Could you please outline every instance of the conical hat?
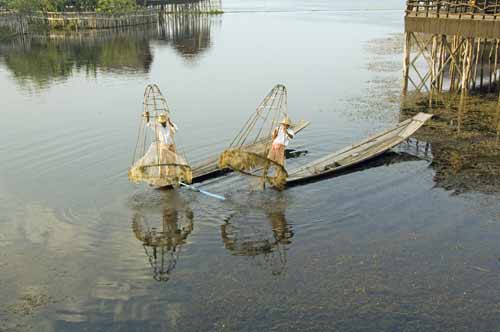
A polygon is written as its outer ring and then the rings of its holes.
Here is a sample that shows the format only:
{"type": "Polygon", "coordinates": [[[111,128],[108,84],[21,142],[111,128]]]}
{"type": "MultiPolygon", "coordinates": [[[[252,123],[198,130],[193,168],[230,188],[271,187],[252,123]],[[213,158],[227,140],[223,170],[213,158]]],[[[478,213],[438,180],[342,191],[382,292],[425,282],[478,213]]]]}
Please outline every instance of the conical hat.
{"type": "Polygon", "coordinates": [[[288,116],[284,118],[280,123],[281,124],[290,126],[291,123],[288,117],[288,116]]]}
{"type": "Polygon", "coordinates": [[[167,115],[165,114],[161,114],[158,116],[158,120],[156,120],[160,123],[163,123],[167,121],[167,115]]]}

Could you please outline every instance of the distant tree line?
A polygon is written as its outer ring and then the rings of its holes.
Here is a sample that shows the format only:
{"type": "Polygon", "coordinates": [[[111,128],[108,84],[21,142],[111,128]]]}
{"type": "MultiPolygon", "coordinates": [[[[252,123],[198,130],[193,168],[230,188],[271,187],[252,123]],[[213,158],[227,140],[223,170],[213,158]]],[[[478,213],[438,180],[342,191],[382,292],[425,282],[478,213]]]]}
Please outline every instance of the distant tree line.
{"type": "Polygon", "coordinates": [[[7,9],[22,13],[38,11],[49,12],[76,11],[92,11],[110,13],[128,12],[137,9],[137,4],[136,0],[0,0],[0,9],[7,9]]]}

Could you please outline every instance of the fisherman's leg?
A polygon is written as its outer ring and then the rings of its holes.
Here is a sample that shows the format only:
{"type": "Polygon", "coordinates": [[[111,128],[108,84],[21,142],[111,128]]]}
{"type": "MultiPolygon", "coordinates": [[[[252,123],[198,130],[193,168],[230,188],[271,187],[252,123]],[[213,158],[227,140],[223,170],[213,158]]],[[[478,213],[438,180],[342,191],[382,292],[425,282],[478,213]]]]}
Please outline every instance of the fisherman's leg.
{"type": "Polygon", "coordinates": [[[270,150],[268,155],[268,159],[269,159],[275,162],[278,162],[279,158],[279,146],[275,144],[273,144],[270,150]]]}
{"type": "Polygon", "coordinates": [[[276,162],[282,166],[284,167],[285,161],[285,147],[284,145],[280,145],[277,151],[277,158],[276,162]]]}
{"type": "Polygon", "coordinates": [[[168,164],[168,152],[169,152],[168,148],[165,144],[161,144],[159,149],[160,155],[160,164],[164,165],[160,167],[161,171],[160,173],[160,177],[164,177],[168,175],[168,166],[165,165],[168,164]]]}

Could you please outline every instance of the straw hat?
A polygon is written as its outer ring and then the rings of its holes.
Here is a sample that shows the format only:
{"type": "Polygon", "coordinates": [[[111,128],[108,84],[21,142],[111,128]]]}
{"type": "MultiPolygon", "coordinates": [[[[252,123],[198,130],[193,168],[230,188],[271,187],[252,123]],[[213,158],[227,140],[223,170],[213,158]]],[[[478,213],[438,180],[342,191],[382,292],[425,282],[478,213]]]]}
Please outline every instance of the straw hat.
{"type": "Polygon", "coordinates": [[[288,117],[288,116],[286,117],[279,123],[285,125],[290,126],[291,123],[288,117]]]}
{"type": "Polygon", "coordinates": [[[167,115],[165,114],[160,114],[158,117],[158,121],[159,123],[163,123],[167,122],[167,115]]]}

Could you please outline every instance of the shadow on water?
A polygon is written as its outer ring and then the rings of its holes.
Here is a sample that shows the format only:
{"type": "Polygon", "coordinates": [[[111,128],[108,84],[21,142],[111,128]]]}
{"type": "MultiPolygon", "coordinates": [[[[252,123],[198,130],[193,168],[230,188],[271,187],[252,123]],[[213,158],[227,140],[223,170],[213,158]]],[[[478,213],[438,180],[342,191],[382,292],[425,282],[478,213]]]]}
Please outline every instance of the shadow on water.
{"type": "Polygon", "coordinates": [[[182,198],[176,190],[162,192],[163,203],[155,204],[141,204],[133,207],[132,228],[135,238],[143,244],[144,251],[152,268],[153,278],[158,281],[166,281],[170,280],[170,276],[175,268],[182,246],[186,244],[188,236],[192,233],[194,227],[193,222],[193,212],[189,206],[182,198]]]}
{"type": "Polygon", "coordinates": [[[149,73],[154,59],[154,55],[150,43],[155,40],[161,45],[169,46],[176,50],[177,54],[190,61],[212,46],[211,28],[214,21],[214,17],[199,15],[177,15],[167,18],[162,24],[125,29],[118,31],[90,31],[78,33],[51,33],[47,35],[26,35],[8,38],[0,38],[0,64],[9,70],[18,84],[22,86],[31,84],[36,88],[41,89],[51,86],[54,82],[66,80],[75,73],[82,72],[88,76],[95,77],[101,72],[125,75],[149,73]]]}

